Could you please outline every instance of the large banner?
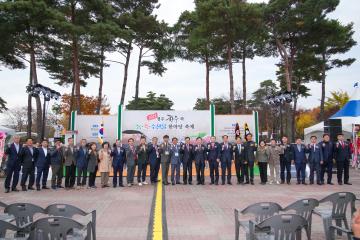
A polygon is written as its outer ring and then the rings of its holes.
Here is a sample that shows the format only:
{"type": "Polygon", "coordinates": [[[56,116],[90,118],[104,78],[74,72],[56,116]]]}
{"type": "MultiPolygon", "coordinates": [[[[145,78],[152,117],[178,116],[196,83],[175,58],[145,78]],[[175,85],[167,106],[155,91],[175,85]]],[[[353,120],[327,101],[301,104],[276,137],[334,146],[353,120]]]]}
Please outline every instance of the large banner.
{"type": "Polygon", "coordinates": [[[255,142],[257,131],[255,114],[245,115],[220,115],[212,116],[210,111],[190,111],[152,110],[121,110],[118,115],[76,115],[74,120],[75,124],[72,131],[76,133],[76,142],[79,142],[82,138],[99,143],[106,141],[113,143],[120,133],[123,144],[127,142],[129,138],[134,138],[137,143],[142,135],[146,136],[148,142],[153,137],[157,137],[160,143],[165,134],[171,138],[176,137],[182,142],[186,136],[190,136],[192,143],[198,137],[202,137],[206,142],[210,140],[211,130],[216,134],[217,141],[221,141],[221,136],[225,134],[229,136],[230,141],[235,141],[236,131],[243,139],[246,131],[253,133],[255,142]],[[214,125],[211,124],[214,118],[214,125]]]}
{"type": "Polygon", "coordinates": [[[165,134],[171,136],[169,138],[176,137],[182,142],[187,135],[192,139],[195,139],[196,137],[209,138],[210,134],[210,111],[124,111],[123,115],[122,130],[122,141],[126,142],[130,137],[139,142],[141,135],[145,135],[149,141],[153,137],[157,137],[160,141],[165,134]]]}

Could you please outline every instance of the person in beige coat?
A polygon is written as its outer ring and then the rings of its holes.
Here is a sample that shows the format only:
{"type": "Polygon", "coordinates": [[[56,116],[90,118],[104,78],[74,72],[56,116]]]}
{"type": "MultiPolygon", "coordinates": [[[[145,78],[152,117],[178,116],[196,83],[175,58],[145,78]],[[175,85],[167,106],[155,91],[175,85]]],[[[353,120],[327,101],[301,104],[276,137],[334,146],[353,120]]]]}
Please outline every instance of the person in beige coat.
{"type": "Polygon", "coordinates": [[[280,184],[279,180],[280,174],[280,154],[282,154],[284,153],[284,149],[277,145],[275,139],[272,139],[268,148],[269,159],[268,160],[270,171],[270,184],[272,184],[275,182],[278,184],[280,184]],[[273,175],[276,174],[275,176],[273,175]]]}
{"type": "Polygon", "coordinates": [[[102,145],[102,149],[99,152],[99,161],[100,159],[99,166],[99,171],[101,175],[101,185],[104,189],[104,187],[109,187],[108,183],[109,179],[109,173],[112,166],[112,160],[110,147],[108,142],[104,142],[102,145]]]}

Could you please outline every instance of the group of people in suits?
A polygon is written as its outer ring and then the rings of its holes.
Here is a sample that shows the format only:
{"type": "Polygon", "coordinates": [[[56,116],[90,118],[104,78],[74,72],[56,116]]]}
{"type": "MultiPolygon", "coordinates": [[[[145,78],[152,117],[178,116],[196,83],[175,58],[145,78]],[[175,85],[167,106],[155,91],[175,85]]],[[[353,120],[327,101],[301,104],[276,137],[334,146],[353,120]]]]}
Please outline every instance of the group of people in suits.
{"type": "Polygon", "coordinates": [[[260,146],[257,151],[257,158],[259,162],[260,175],[262,184],[266,182],[266,173],[267,167],[261,167],[261,162],[269,163],[271,179],[270,184],[274,183],[281,184],[285,183],[290,184],[291,176],[291,165],[295,164],[297,183],[306,185],[306,167],[308,163],[310,171],[309,180],[309,184],[315,184],[314,180],[316,175],[316,183],[319,185],[327,184],[332,185],[332,176],[334,163],[336,163],[337,171],[337,181],[339,185],[345,184],[350,185],[349,178],[349,164],[351,160],[351,150],[349,142],[345,141],[343,134],[338,134],[336,143],[331,141],[329,134],[323,134],[323,139],[319,143],[316,136],[311,136],[309,145],[302,144],[302,138],[297,138],[295,144],[289,144],[287,137],[283,137],[280,145],[277,144],[275,140],[271,140],[270,145],[267,147],[264,141],[260,141],[260,146]],[[272,177],[276,171],[276,176],[280,176],[280,179],[272,177]],[[328,176],[325,182],[325,174],[328,176]]]}
{"type": "Polygon", "coordinates": [[[99,151],[95,142],[88,144],[84,138],[77,147],[73,139],[69,138],[65,147],[60,141],[56,141],[54,147],[50,149],[47,139],[42,141],[40,147],[35,147],[31,138],[27,139],[26,143],[21,145],[19,136],[13,136],[13,143],[4,151],[8,158],[6,168],[5,192],[18,191],[17,187],[21,170],[22,172],[20,186],[23,191],[31,190],[35,190],[48,189],[47,180],[50,167],[52,171],[51,184],[52,189],[63,188],[62,181],[65,171],[65,189],[75,189],[75,182],[79,189],[85,187],[88,178],[88,188],[96,188],[95,181],[97,172],[100,172],[101,180],[101,187],[109,187],[109,172],[113,170],[113,187],[124,187],[123,180],[123,171],[127,168],[127,187],[134,185],[135,172],[137,169],[137,182],[139,186],[146,185],[146,171],[149,164],[150,168],[150,183],[154,184],[159,181],[158,177],[161,165],[162,173],[162,183],[166,185],[170,184],[168,177],[171,168],[170,179],[172,185],[181,184],[181,165],[182,167],[182,181],[184,185],[193,183],[193,162],[195,163],[196,179],[196,185],[205,185],[205,179],[204,172],[207,165],[210,172],[210,185],[232,184],[231,168],[234,162],[236,173],[237,184],[254,184],[254,167],[256,163],[259,167],[261,184],[266,184],[268,180],[267,171],[269,166],[270,172],[270,179],[269,184],[290,184],[291,176],[291,165],[294,164],[296,169],[297,184],[307,184],[305,170],[308,163],[310,170],[309,182],[313,185],[315,176],[317,185],[325,184],[325,172],[327,176],[327,184],[332,184],[332,176],[333,164],[336,163],[338,184],[349,184],[349,164],[351,157],[350,146],[342,134],[337,135],[337,142],[331,142],[328,134],[324,134],[322,142],[317,142],[316,136],[312,136],[308,145],[303,144],[301,138],[296,139],[295,144],[290,144],[286,136],[282,137],[280,145],[273,138],[268,145],[265,141],[260,141],[259,146],[252,139],[253,135],[249,132],[243,141],[241,137],[237,135],[235,143],[230,143],[227,135],[222,136],[222,143],[217,142],[215,136],[211,136],[209,143],[204,143],[202,138],[198,137],[194,144],[190,144],[190,138],[186,137],[184,142],[180,143],[175,136],[170,140],[168,135],[163,136],[162,144],[158,144],[158,139],[154,136],[148,144],[144,135],[140,139],[140,143],[136,147],[134,139],[130,138],[126,146],[117,139],[112,148],[108,142],[103,143],[99,151]],[[221,170],[221,178],[220,180],[219,166],[221,170]]]}

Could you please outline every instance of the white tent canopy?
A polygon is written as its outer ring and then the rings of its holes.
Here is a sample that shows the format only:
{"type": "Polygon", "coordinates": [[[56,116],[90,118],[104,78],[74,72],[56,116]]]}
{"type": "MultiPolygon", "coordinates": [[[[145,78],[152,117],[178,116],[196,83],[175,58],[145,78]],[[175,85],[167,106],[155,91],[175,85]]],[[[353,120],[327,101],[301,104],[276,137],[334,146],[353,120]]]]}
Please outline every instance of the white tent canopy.
{"type": "MultiPolygon", "coordinates": [[[[349,138],[352,136],[353,126],[355,124],[360,124],[360,90],[359,85],[357,82],[354,86],[354,92],[350,99],[337,113],[330,117],[330,119],[341,119],[342,123],[342,128],[345,138],[349,138]]],[[[321,122],[314,125],[304,129],[304,133],[305,141],[308,143],[310,136],[314,135],[321,138],[324,131],[324,122],[321,122]]]]}
{"type": "Polygon", "coordinates": [[[14,129],[8,128],[4,126],[1,126],[0,124],[0,132],[4,132],[8,135],[12,135],[15,134],[16,131],[14,129]]]}

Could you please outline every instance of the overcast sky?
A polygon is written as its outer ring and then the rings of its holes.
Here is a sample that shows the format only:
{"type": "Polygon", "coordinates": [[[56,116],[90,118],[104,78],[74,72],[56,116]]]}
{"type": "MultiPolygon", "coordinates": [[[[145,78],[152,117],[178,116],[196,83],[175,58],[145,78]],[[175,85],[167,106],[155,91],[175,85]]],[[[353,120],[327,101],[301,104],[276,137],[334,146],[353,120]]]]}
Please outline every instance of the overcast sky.
{"type": "MultiPolygon", "coordinates": [[[[197,97],[205,97],[205,66],[197,63],[184,61],[177,59],[176,62],[166,64],[168,71],[161,77],[149,74],[146,68],[142,69],[140,96],[145,96],[148,91],[164,94],[174,102],[174,110],[192,110],[197,97]]],[[[22,70],[10,70],[2,68],[0,72],[0,83],[1,95],[8,103],[9,108],[17,106],[27,106],[27,96],[25,92],[25,87],[28,82],[29,68],[22,70]]],[[[247,74],[248,98],[251,97],[251,93],[257,89],[261,81],[268,79],[275,80],[276,64],[280,61],[275,58],[256,58],[247,62],[247,74]]],[[[327,78],[327,90],[326,95],[328,96],[330,91],[339,90],[347,91],[351,94],[354,82],[359,81],[360,64],[358,59],[352,66],[329,71],[327,78]]],[[[121,97],[123,74],[123,67],[119,64],[113,64],[104,70],[104,85],[103,92],[107,97],[112,109],[112,113],[115,113],[121,97]]],[[[354,21],[355,39],[360,44],[360,7],[359,0],[341,0],[338,7],[331,17],[338,19],[345,24],[354,21]]],[[[160,0],[161,6],[155,11],[159,18],[171,24],[176,22],[182,11],[195,9],[193,0],[183,0],[179,1],[169,0],[160,0]]],[[[229,80],[227,70],[221,71],[211,71],[210,76],[210,94],[211,98],[229,94],[229,80]]],[[[134,97],[137,60],[137,48],[132,55],[130,64],[126,98],[126,102],[134,97]]],[[[300,108],[310,108],[319,105],[321,89],[319,83],[313,83],[308,85],[311,90],[311,96],[300,100],[300,108]]],[[[63,88],[54,84],[45,71],[39,70],[38,75],[39,83],[50,87],[62,93],[69,93],[71,88],[63,88]]],[[[88,87],[80,89],[82,93],[88,95],[97,95],[98,87],[98,79],[93,78],[88,80],[88,87]]],[[[235,64],[234,72],[235,89],[241,90],[241,71],[240,64],[235,64]]],[[[358,45],[342,57],[349,57],[360,58],[360,46],[358,45]]],[[[107,57],[113,60],[121,60],[121,55],[113,54],[107,57]]],[[[248,2],[263,2],[254,0],[248,2]]]]}

